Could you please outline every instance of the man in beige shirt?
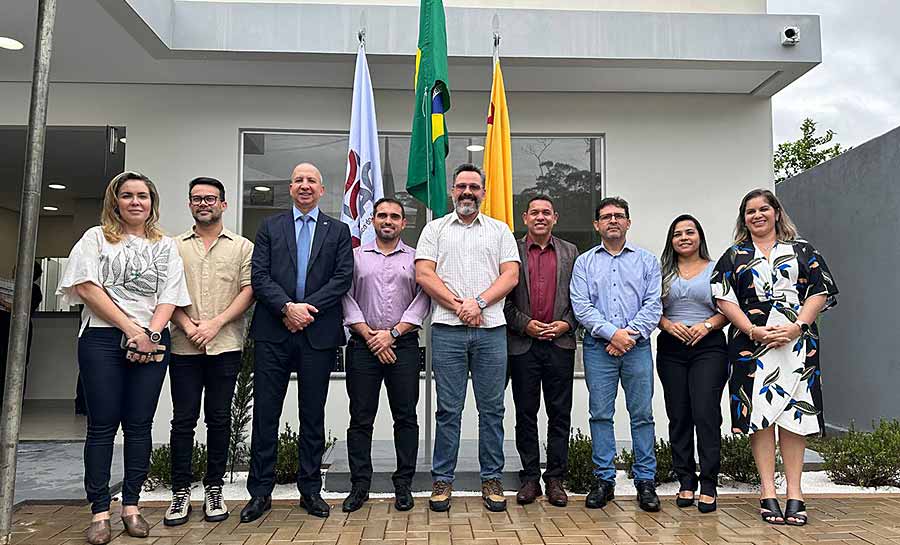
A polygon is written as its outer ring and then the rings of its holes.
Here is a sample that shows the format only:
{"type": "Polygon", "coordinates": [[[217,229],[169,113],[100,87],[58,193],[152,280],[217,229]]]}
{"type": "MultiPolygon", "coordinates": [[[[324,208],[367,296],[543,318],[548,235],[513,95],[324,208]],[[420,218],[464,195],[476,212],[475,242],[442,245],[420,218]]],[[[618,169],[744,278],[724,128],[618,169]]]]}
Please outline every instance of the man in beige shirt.
{"type": "Polygon", "coordinates": [[[245,313],[253,301],[251,282],[251,262],[253,243],[223,227],[222,215],[227,207],[224,185],[216,179],[200,177],[189,183],[189,206],[196,225],[175,238],[183,262],[188,289],[193,305],[175,310],[172,320],[177,326],[172,332],[172,355],[169,368],[173,415],[170,438],[173,499],[164,518],[166,527],[186,523],[190,513],[191,462],[195,428],[199,417],[202,394],[207,432],[207,470],[203,482],[205,491],[204,516],[210,522],[225,520],[229,514],[221,495],[230,434],[231,405],[237,376],[241,366],[245,313]]]}

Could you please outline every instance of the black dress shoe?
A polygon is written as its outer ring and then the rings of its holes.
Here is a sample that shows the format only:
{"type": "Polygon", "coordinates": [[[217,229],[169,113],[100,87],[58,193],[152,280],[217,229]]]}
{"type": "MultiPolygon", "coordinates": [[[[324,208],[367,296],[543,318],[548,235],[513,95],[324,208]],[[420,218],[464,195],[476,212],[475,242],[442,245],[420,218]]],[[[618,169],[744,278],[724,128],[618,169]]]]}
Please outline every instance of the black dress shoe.
{"type": "Polygon", "coordinates": [[[660,510],[660,501],[655,488],[655,483],[652,481],[646,480],[648,481],[636,481],[635,486],[637,490],[637,500],[641,509],[648,512],[656,512],[660,510]]]}
{"type": "Polygon", "coordinates": [[[587,508],[596,509],[605,507],[605,505],[615,497],[615,481],[606,481],[598,479],[586,498],[585,505],[587,508]]]}
{"type": "Polygon", "coordinates": [[[324,500],[318,492],[311,494],[302,494],[301,497],[300,506],[304,507],[310,515],[322,518],[327,518],[330,513],[330,507],[324,500]]]}
{"type": "Polygon", "coordinates": [[[361,487],[353,486],[347,498],[343,501],[342,508],[343,512],[353,512],[361,508],[369,498],[369,494],[368,490],[361,487]]]}
{"type": "Polygon", "coordinates": [[[271,508],[271,496],[255,496],[248,502],[242,510],[240,516],[241,523],[247,523],[252,522],[258,519],[267,511],[271,508]]]}
{"type": "Polygon", "coordinates": [[[414,506],[415,502],[408,485],[401,484],[395,487],[395,499],[394,506],[399,511],[410,511],[414,506]]]}

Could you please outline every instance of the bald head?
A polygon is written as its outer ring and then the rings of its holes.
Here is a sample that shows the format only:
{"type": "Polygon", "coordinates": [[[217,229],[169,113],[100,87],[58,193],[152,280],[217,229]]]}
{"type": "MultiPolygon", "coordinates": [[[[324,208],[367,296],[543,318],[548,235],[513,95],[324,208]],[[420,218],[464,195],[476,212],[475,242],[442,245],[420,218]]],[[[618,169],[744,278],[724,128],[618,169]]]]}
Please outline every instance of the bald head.
{"type": "Polygon", "coordinates": [[[324,194],[325,190],[322,179],[322,175],[317,167],[311,163],[301,163],[296,166],[292,172],[289,190],[295,207],[299,209],[302,213],[307,213],[317,206],[319,200],[324,194]]]}

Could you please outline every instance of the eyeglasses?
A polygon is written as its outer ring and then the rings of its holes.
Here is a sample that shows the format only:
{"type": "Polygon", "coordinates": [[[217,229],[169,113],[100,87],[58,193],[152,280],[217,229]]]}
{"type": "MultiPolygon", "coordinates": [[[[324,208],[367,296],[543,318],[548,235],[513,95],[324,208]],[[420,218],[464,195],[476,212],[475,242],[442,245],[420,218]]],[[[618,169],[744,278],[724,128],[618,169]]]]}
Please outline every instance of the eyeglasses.
{"type": "Polygon", "coordinates": [[[196,205],[203,203],[209,205],[213,205],[217,203],[219,199],[219,197],[215,195],[208,195],[202,196],[196,195],[189,198],[191,204],[196,205]]]}
{"type": "Polygon", "coordinates": [[[610,221],[614,218],[619,221],[622,221],[628,218],[624,213],[609,213],[607,214],[600,215],[598,219],[602,222],[606,222],[610,221]]]}
{"type": "Polygon", "coordinates": [[[460,183],[453,186],[455,190],[460,191],[464,191],[468,189],[473,192],[476,192],[482,190],[482,186],[479,184],[473,184],[475,183],[470,184],[460,183]]]}

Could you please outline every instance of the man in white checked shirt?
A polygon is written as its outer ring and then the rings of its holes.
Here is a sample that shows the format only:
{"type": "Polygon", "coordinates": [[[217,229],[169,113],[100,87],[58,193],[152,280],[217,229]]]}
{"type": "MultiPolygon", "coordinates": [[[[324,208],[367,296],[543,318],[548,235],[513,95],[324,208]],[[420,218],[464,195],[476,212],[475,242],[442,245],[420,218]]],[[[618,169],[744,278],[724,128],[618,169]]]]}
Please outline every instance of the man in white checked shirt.
{"type": "Polygon", "coordinates": [[[485,176],[479,168],[470,164],[462,164],[454,170],[451,194],[455,211],[427,224],[420,237],[416,253],[416,279],[432,300],[432,356],[437,396],[436,431],[432,468],[433,490],[429,503],[433,511],[449,510],[459,445],[461,417],[470,373],[479,414],[479,457],[483,502],[490,511],[504,511],[506,506],[501,479],[504,464],[503,451],[503,424],[507,353],[504,308],[505,296],[517,285],[520,259],[515,239],[506,224],[478,212],[485,193],[485,176]]]}

